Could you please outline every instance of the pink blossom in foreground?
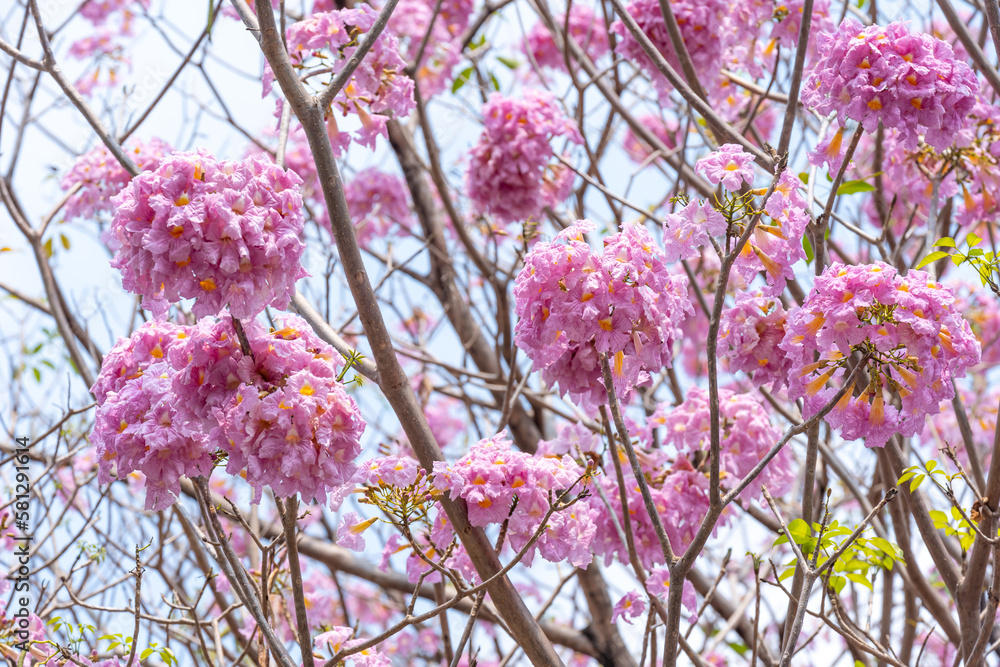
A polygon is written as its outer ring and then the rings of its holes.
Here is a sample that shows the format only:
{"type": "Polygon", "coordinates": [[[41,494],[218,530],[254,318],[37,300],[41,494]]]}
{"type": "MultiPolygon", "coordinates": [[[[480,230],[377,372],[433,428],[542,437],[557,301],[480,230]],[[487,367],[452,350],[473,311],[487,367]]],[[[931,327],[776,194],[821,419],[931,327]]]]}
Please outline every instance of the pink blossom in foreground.
{"type": "Polygon", "coordinates": [[[627,223],[621,233],[605,238],[602,252],[594,252],[581,236],[595,228],[590,221],[579,221],[556,237],[555,242],[538,242],[525,259],[525,266],[517,277],[514,290],[515,311],[519,319],[515,329],[515,342],[534,362],[544,381],[583,405],[601,405],[607,398],[597,353],[608,354],[618,395],[624,400],[630,390],[671,363],[679,323],[693,311],[686,293],[687,279],[670,273],[663,252],[642,225],[627,223]]]}
{"type": "MultiPolygon", "coordinates": [[[[402,74],[407,64],[400,54],[399,41],[387,30],[382,32],[351,78],[334,99],[333,109],[327,116],[328,132],[338,157],[352,140],[374,150],[377,136],[387,136],[386,124],[389,115],[406,116],[415,108],[412,79],[402,74]],[[337,127],[336,119],[337,111],[343,116],[350,114],[358,117],[362,127],[351,137],[342,134],[337,127]]],[[[341,70],[356,51],[361,34],[371,29],[378,15],[378,11],[366,4],[358,4],[355,8],[318,13],[289,27],[287,33],[289,55],[295,67],[306,72],[320,69],[329,70],[314,79],[326,83],[341,70]]],[[[266,64],[263,79],[264,95],[269,94],[274,80],[270,67],[266,64]]]]}
{"type": "Polygon", "coordinates": [[[630,591],[617,602],[613,608],[611,622],[613,623],[620,618],[631,625],[634,619],[642,615],[646,608],[646,599],[637,591],[630,591]]]}
{"type": "Polygon", "coordinates": [[[255,500],[259,500],[264,486],[268,486],[281,498],[298,493],[306,500],[326,501],[329,494],[349,483],[357,468],[354,461],[360,453],[360,438],[366,425],[354,400],[347,394],[337,377],[343,361],[333,348],[318,338],[306,322],[296,315],[284,315],[281,329],[268,333],[254,320],[245,325],[255,366],[252,373],[242,372],[238,384],[227,403],[213,412],[218,425],[211,435],[213,442],[228,452],[227,473],[243,475],[255,491],[255,500]]]}
{"type": "Polygon", "coordinates": [[[552,95],[546,92],[529,90],[522,101],[508,98],[494,92],[482,109],[484,130],[477,145],[471,150],[466,177],[467,192],[479,212],[489,213],[501,223],[523,221],[540,213],[544,207],[556,205],[569,196],[574,174],[560,164],[550,164],[554,154],[552,144],[555,137],[562,136],[575,143],[583,142],[575,123],[565,116],[552,95]]]}
{"type": "Polygon", "coordinates": [[[713,206],[709,200],[701,202],[695,198],[678,212],[668,213],[664,218],[663,242],[666,261],[673,262],[679,259],[691,259],[699,256],[701,247],[710,245],[710,238],[723,235],[727,232],[728,224],[724,217],[713,206]]]}
{"type": "Polygon", "coordinates": [[[92,390],[99,400],[92,441],[97,449],[101,484],[139,470],[145,477],[147,509],[169,507],[178,493],[180,476],[210,475],[218,449],[227,453],[227,472],[244,476],[259,498],[265,484],[281,498],[300,493],[305,500],[339,500],[338,491],[353,477],[365,422],[337,378],[343,362],[330,346],[318,339],[303,319],[286,314],[281,330],[268,332],[253,319],[244,324],[252,356],[243,356],[231,319],[206,318],[191,328],[160,322],[147,323],[111,351],[92,390]]]}
{"type": "Polygon", "coordinates": [[[830,401],[838,389],[828,383],[844,378],[852,352],[871,356],[865,367],[870,380],[866,387],[855,382],[825,418],[847,441],[863,437],[867,447],[880,447],[896,432],[907,438],[921,431],[927,416],[938,413],[941,402],[953,397],[952,381],[980,362],[980,346],[967,323],[955,308],[952,292],[922,271],[912,270],[903,278],[888,264],[877,262],[869,265],[847,266],[835,262],[818,278],[804,305],[788,314],[785,337],[780,345],[792,361],[788,392],[791,399],[804,398],[805,416],[809,417],[830,401]]]}
{"type": "Polygon", "coordinates": [[[904,147],[914,149],[922,136],[927,144],[941,151],[949,146],[975,104],[979,85],[970,67],[963,61],[956,58],[950,45],[925,33],[910,33],[903,24],[895,22],[885,27],[876,25],[865,27],[853,18],[846,18],[835,33],[822,35],[820,44],[821,58],[803,81],[802,101],[822,116],[836,111],[841,125],[845,125],[848,119],[861,123],[866,132],[873,133],[880,121],[887,129],[899,129],[904,147]]]}
{"type": "Polygon", "coordinates": [[[304,222],[299,177],[265,160],[251,158],[241,161],[218,161],[203,149],[196,153],[176,153],[162,160],[156,169],[139,175],[111,201],[116,210],[111,228],[112,239],[120,245],[110,265],[121,270],[124,289],[143,296],[143,305],[159,315],[181,299],[194,298],[193,312],[198,316],[214,315],[228,305],[234,317],[251,319],[269,305],[284,309],[294,292],[295,280],[306,275],[299,262],[305,247],[301,237],[304,222]]]}
{"type": "MultiPolygon", "coordinates": [[[[568,33],[585,52],[592,61],[596,61],[609,51],[608,32],[603,19],[595,14],[587,5],[574,3],[569,13],[568,22],[565,13],[558,14],[554,17],[557,25],[562,29],[568,25],[568,33]]],[[[556,47],[552,34],[542,22],[537,22],[526,34],[521,47],[523,52],[531,57],[538,66],[566,71],[566,58],[563,52],[556,47]]]]}
{"type": "Polygon", "coordinates": [[[763,272],[767,286],[762,290],[765,295],[776,295],[783,291],[787,280],[795,277],[791,267],[798,261],[806,259],[802,241],[805,230],[811,219],[808,213],[808,206],[801,191],[802,183],[793,172],[786,170],[780,176],[774,191],[764,204],[764,213],[734,264],[735,269],[749,284],[759,272],[763,272]]]}
{"type": "MultiPolygon", "coordinates": [[[[98,213],[113,212],[111,198],[130,182],[131,176],[110,153],[103,143],[79,156],[60,182],[61,190],[68,191],[79,185],[78,190],[69,197],[64,209],[66,222],[81,217],[87,219],[94,218],[98,213]]],[[[156,137],[147,142],[138,141],[127,147],[126,152],[141,171],[155,170],[163,158],[172,152],[171,146],[156,137]]]]}
{"type": "Polygon", "coordinates": [[[728,353],[723,355],[728,360],[730,371],[742,371],[752,376],[753,384],[759,387],[771,383],[771,390],[776,391],[786,383],[791,363],[783,350],[778,346],[785,334],[786,313],[779,299],[765,297],[759,293],[742,291],[737,293],[734,306],[724,311],[721,321],[719,343],[722,350],[728,349],[728,353]]]}
{"type": "Polygon", "coordinates": [[[741,146],[734,144],[723,144],[719,149],[700,159],[696,164],[696,171],[705,177],[708,181],[714,185],[722,184],[725,189],[734,192],[739,191],[744,183],[752,186],[754,178],[753,163],[754,159],[752,154],[744,152],[741,146]]]}

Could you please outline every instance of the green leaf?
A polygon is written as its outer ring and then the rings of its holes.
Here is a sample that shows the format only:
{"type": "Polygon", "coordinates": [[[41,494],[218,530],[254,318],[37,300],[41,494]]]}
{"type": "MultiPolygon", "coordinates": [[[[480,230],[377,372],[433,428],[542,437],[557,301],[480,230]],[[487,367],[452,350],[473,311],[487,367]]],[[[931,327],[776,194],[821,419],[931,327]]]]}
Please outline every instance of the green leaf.
{"type": "Polygon", "coordinates": [[[810,528],[806,521],[800,518],[796,518],[788,524],[788,530],[797,544],[801,544],[804,540],[810,536],[810,528]]]}
{"type": "Polygon", "coordinates": [[[51,237],[44,243],[44,250],[46,258],[50,258],[54,255],[53,240],[51,237]]]}
{"type": "Polygon", "coordinates": [[[927,476],[922,474],[913,478],[913,479],[910,483],[910,487],[909,489],[910,493],[915,492],[923,482],[927,476]]]}
{"type": "Polygon", "coordinates": [[[41,375],[40,370],[36,367],[37,368],[32,368],[33,374],[36,381],[36,382],[41,383],[41,375]]]}
{"type": "Polygon", "coordinates": [[[926,256],[915,268],[920,269],[927,265],[944,258],[949,256],[949,253],[942,251],[935,251],[926,256]]]}
{"type": "MultiPolygon", "coordinates": [[[[965,262],[967,258],[963,255],[959,253],[950,256],[952,262],[957,266],[961,266],[961,264],[965,262]]],[[[984,283],[985,286],[985,280],[984,283]]]]}
{"type": "Polygon", "coordinates": [[[936,241],[933,245],[935,247],[950,247],[954,248],[957,247],[955,242],[952,238],[948,237],[942,237],[936,241]]]}
{"type": "Polygon", "coordinates": [[[935,460],[929,460],[926,465],[926,469],[928,472],[932,471],[936,468],[938,464],[935,460]]]}
{"type": "Polygon", "coordinates": [[[867,588],[872,591],[874,591],[874,587],[872,583],[868,579],[868,578],[861,574],[851,572],[853,573],[846,573],[845,576],[849,579],[867,588]]]}
{"type": "Polygon", "coordinates": [[[809,180],[809,176],[808,172],[799,172],[798,176],[800,180],[803,184],[808,185],[809,180]]]}
{"type": "Polygon", "coordinates": [[[789,568],[779,576],[778,580],[783,581],[793,576],[795,572],[795,568],[789,568]]]}
{"type": "Polygon", "coordinates": [[[975,234],[970,232],[966,237],[965,241],[968,247],[972,248],[979,244],[982,240],[982,238],[975,234]]]}
{"type": "Polygon", "coordinates": [[[495,91],[500,91],[500,84],[493,72],[490,72],[489,75],[492,85],[495,91]]]}
{"type": "Polygon", "coordinates": [[[847,581],[844,577],[839,576],[837,577],[831,577],[830,582],[831,586],[837,594],[841,594],[840,593],[846,585],[847,581]]]}
{"type": "Polygon", "coordinates": [[[910,470],[910,471],[903,474],[897,481],[897,486],[902,484],[910,479],[918,473],[914,470],[910,470]]]}
{"type": "Polygon", "coordinates": [[[146,648],[140,655],[140,660],[145,660],[150,655],[154,652],[154,648],[146,648]]]}
{"type": "Polygon", "coordinates": [[[804,252],[805,252],[807,265],[811,264],[814,258],[814,251],[811,243],[807,235],[804,234],[802,238],[802,244],[804,252]]]}
{"type": "Polygon", "coordinates": [[[459,73],[452,85],[452,93],[456,92],[464,86],[470,79],[474,68],[470,66],[459,73]]]}
{"type": "Polygon", "coordinates": [[[855,180],[845,182],[837,189],[837,195],[846,195],[873,191],[876,189],[875,186],[864,181],[855,180]]]}
{"type": "Polygon", "coordinates": [[[60,239],[61,243],[65,250],[69,250],[71,246],[69,238],[64,234],[60,234],[60,239]]]}
{"type": "Polygon", "coordinates": [[[502,56],[498,56],[497,60],[510,69],[515,69],[519,66],[519,62],[515,59],[508,57],[502,56]]]}

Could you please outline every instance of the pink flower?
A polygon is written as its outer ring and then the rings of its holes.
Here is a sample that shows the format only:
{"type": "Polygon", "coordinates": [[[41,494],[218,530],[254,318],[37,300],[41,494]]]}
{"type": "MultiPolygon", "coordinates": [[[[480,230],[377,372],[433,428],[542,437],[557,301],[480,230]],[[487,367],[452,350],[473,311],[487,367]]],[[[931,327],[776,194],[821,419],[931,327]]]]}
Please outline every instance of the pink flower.
{"type": "Polygon", "coordinates": [[[744,152],[741,146],[734,144],[723,144],[718,150],[699,160],[696,164],[696,170],[714,185],[722,184],[727,190],[735,192],[741,188],[743,183],[752,186],[754,178],[752,154],[744,152]]]}
{"type": "Polygon", "coordinates": [[[611,622],[614,623],[619,617],[631,625],[634,619],[640,616],[646,610],[646,600],[638,591],[630,591],[618,601],[613,608],[611,622]]]}
{"type": "MultiPolygon", "coordinates": [[[[564,13],[555,16],[555,22],[561,28],[568,25],[568,33],[586,53],[592,61],[596,61],[609,51],[608,33],[603,18],[597,17],[589,7],[583,4],[573,4],[568,19],[564,13]]],[[[521,47],[524,53],[529,55],[539,67],[546,67],[566,71],[566,59],[562,51],[557,49],[551,32],[539,21],[526,34],[521,47]]]]}
{"type": "Polygon", "coordinates": [[[881,447],[894,432],[909,437],[921,431],[927,416],[937,413],[941,402],[953,398],[952,378],[963,377],[966,369],[980,362],[980,346],[967,323],[956,309],[951,292],[923,271],[910,271],[904,278],[892,267],[878,261],[870,265],[848,266],[833,263],[819,278],[802,308],[789,312],[785,336],[780,346],[793,362],[788,384],[791,399],[804,398],[806,417],[814,413],[830,400],[837,390],[827,384],[847,375],[847,361],[854,352],[870,356],[865,369],[869,379],[868,385],[853,384],[825,419],[834,428],[840,428],[843,439],[865,438],[867,447],[881,447]]]}
{"type": "MultiPolygon", "coordinates": [[[[555,501],[563,492],[572,490],[568,500],[578,495],[582,488],[578,484],[585,471],[570,457],[548,458],[511,450],[511,442],[502,434],[475,444],[468,454],[451,464],[440,462],[435,464],[433,485],[438,490],[448,492],[454,498],[462,498],[468,503],[470,524],[483,526],[509,521],[507,537],[515,551],[523,548],[537,531],[550,508],[550,501],[555,501]]],[[[529,566],[536,551],[544,558],[552,562],[567,560],[579,567],[587,567],[593,556],[590,547],[596,531],[597,511],[585,503],[579,502],[567,508],[552,513],[541,536],[524,557],[529,566]]]]}
{"type": "Polygon", "coordinates": [[[141,174],[111,200],[116,209],[111,228],[112,238],[120,245],[111,264],[122,271],[123,287],[142,296],[144,305],[158,315],[165,313],[170,304],[189,297],[195,300],[192,310],[198,316],[214,315],[228,305],[234,317],[251,319],[269,305],[284,309],[294,292],[296,279],[307,275],[299,262],[305,247],[301,237],[304,222],[301,196],[297,190],[301,180],[294,174],[256,157],[237,162],[219,162],[203,149],[196,153],[176,153],[164,159],[155,170],[141,174]]]}
{"type": "Polygon", "coordinates": [[[742,371],[751,375],[754,386],[772,385],[771,390],[776,391],[786,383],[791,363],[783,350],[778,345],[785,336],[785,311],[779,299],[765,297],[759,293],[741,291],[737,293],[734,306],[724,311],[720,329],[720,343],[728,346],[729,353],[726,357],[731,371],[742,371]]]}
{"type": "MultiPolygon", "coordinates": [[[[79,156],[69,171],[65,174],[60,182],[61,190],[68,191],[79,185],[77,192],[71,195],[65,206],[65,220],[69,221],[78,218],[93,218],[100,213],[113,213],[111,198],[130,182],[131,177],[102,143],[93,149],[79,156]]],[[[127,153],[141,171],[155,170],[162,159],[172,151],[169,145],[156,137],[147,142],[136,142],[127,148],[127,153]]]]}
{"type": "Polygon", "coordinates": [[[927,34],[911,34],[902,23],[891,23],[887,28],[876,25],[865,27],[853,18],[846,18],[836,32],[822,35],[820,45],[821,57],[803,82],[802,102],[822,115],[837,112],[841,126],[849,119],[859,122],[867,133],[873,133],[880,121],[887,129],[899,130],[904,147],[914,149],[922,135],[924,142],[941,151],[951,144],[975,104],[979,85],[969,65],[956,57],[950,45],[927,34]]]}
{"type": "MultiPolygon", "coordinates": [[[[387,113],[406,117],[415,107],[412,79],[402,74],[407,64],[401,55],[399,41],[390,30],[381,33],[348,82],[337,95],[327,118],[328,132],[338,158],[352,139],[339,131],[335,117],[338,110],[343,115],[356,115],[362,126],[354,135],[353,140],[374,149],[377,136],[386,136],[387,113]]],[[[358,47],[360,34],[372,29],[379,12],[369,5],[360,4],[355,8],[316,13],[304,20],[289,26],[287,33],[287,45],[293,65],[304,72],[315,70],[320,76],[308,78],[309,84],[324,85],[346,65],[358,47]]],[[[269,66],[265,65],[263,80],[263,95],[270,94],[274,78],[269,66]]]]}
{"type": "Polygon", "coordinates": [[[679,213],[670,213],[665,216],[663,236],[665,261],[674,262],[680,259],[691,259],[700,255],[700,248],[710,244],[710,238],[723,235],[727,232],[728,224],[722,215],[712,205],[710,201],[701,202],[692,199],[679,213]]]}
{"type": "Polygon", "coordinates": [[[375,520],[373,519],[363,520],[354,512],[349,512],[341,517],[341,522],[337,532],[337,544],[341,546],[357,552],[362,552],[365,547],[365,540],[362,533],[369,528],[375,520]]]}
{"type": "Polygon", "coordinates": [[[580,221],[558,235],[555,243],[538,242],[526,256],[524,268],[517,277],[514,290],[515,311],[519,319],[515,329],[515,342],[535,363],[547,385],[559,384],[559,391],[584,405],[601,405],[607,400],[597,353],[608,354],[618,395],[625,401],[629,391],[671,362],[679,325],[693,310],[686,291],[686,278],[669,273],[666,258],[644,226],[627,223],[621,233],[605,238],[603,252],[595,254],[581,236],[595,227],[590,221],[580,221]]]}
{"type": "Polygon", "coordinates": [[[553,154],[552,141],[560,135],[575,143],[583,142],[573,121],[565,117],[552,94],[529,89],[524,100],[513,100],[494,92],[482,109],[484,130],[477,145],[471,150],[466,177],[467,192],[479,212],[488,212],[501,223],[523,221],[540,213],[543,208],[554,206],[566,198],[572,186],[574,174],[561,165],[550,164],[553,154]]]}
{"type": "Polygon", "coordinates": [[[446,89],[452,78],[451,71],[462,60],[462,48],[461,39],[473,12],[473,3],[469,0],[443,0],[435,17],[436,2],[432,0],[400,0],[389,21],[387,29],[400,40],[402,53],[407,61],[413,61],[429,29],[430,36],[424,48],[423,56],[416,70],[416,76],[421,88],[421,93],[426,99],[446,89]]]}

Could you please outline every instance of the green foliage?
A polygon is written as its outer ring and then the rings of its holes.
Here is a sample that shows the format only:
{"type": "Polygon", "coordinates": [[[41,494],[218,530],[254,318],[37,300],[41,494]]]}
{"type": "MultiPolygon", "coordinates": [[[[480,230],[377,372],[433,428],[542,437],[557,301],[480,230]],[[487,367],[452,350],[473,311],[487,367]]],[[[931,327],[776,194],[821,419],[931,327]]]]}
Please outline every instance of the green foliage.
{"type": "Polygon", "coordinates": [[[975,269],[984,287],[988,287],[1000,297],[1000,259],[994,251],[985,251],[977,246],[981,244],[983,239],[970,231],[963,240],[963,244],[969,249],[963,253],[958,250],[958,243],[952,237],[943,237],[934,242],[933,247],[946,248],[951,250],[936,250],[928,254],[916,267],[918,269],[945,258],[949,258],[955,266],[968,265],[975,269]]]}
{"type": "Polygon", "coordinates": [[[848,195],[858,193],[870,192],[876,189],[874,185],[860,180],[851,180],[843,183],[837,190],[837,195],[848,195]]]}
{"type": "MultiPolygon", "coordinates": [[[[817,567],[821,567],[843,548],[843,550],[827,571],[829,585],[838,595],[850,580],[873,591],[874,574],[880,569],[891,570],[896,562],[905,564],[900,547],[883,538],[859,536],[855,541],[850,541],[854,530],[834,520],[822,532],[822,539],[818,538],[822,528],[817,522],[810,527],[803,519],[796,519],[788,524],[788,532],[805,557],[811,560],[818,547],[819,551],[816,561],[817,567]]],[[[794,575],[798,558],[793,558],[778,577],[780,582],[794,575]]],[[[788,536],[782,535],[774,543],[773,547],[788,542],[788,536]]]]}
{"type": "Polygon", "coordinates": [[[934,523],[935,528],[944,530],[946,535],[957,537],[963,551],[967,551],[972,545],[975,540],[975,529],[969,521],[964,518],[959,508],[952,506],[949,514],[943,511],[935,510],[928,512],[934,523]]]}
{"type": "Polygon", "coordinates": [[[912,493],[918,489],[921,484],[929,477],[943,492],[945,488],[937,478],[942,478],[945,482],[950,482],[959,477],[963,476],[961,472],[950,475],[944,470],[938,467],[938,463],[934,460],[928,460],[925,470],[917,465],[911,466],[905,469],[902,475],[897,482],[897,487],[908,481],[910,481],[909,490],[912,493]]]}

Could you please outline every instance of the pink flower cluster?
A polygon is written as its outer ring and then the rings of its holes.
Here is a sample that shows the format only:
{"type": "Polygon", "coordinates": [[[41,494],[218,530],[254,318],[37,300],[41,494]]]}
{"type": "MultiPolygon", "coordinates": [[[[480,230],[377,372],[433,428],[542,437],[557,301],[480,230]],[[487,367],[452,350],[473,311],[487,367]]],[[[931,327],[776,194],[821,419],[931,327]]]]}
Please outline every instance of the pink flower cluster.
{"type": "Polygon", "coordinates": [[[742,291],[737,293],[733,307],[724,311],[720,328],[720,343],[728,346],[728,353],[723,355],[728,361],[730,371],[743,371],[751,376],[754,385],[759,386],[771,384],[771,390],[776,391],[786,383],[790,369],[790,360],[778,346],[785,336],[786,314],[780,300],[766,297],[759,293],[742,291]]]}
{"type": "Polygon", "coordinates": [[[114,469],[119,479],[136,469],[146,475],[146,509],[160,510],[170,505],[178,493],[180,476],[209,475],[221,449],[228,457],[227,472],[243,475],[259,497],[265,484],[281,497],[301,493],[305,499],[326,499],[328,493],[347,483],[355,472],[360,438],[365,426],[357,407],[336,378],[342,363],[331,347],[316,337],[303,319],[286,314],[281,330],[268,332],[253,319],[246,322],[245,329],[252,356],[243,356],[231,319],[204,318],[195,326],[181,326],[159,321],[148,322],[112,349],[92,390],[99,402],[91,442],[97,447],[100,483],[110,482],[114,469]]]}
{"type": "Polygon", "coordinates": [[[307,274],[299,263],[305,246],[301,238],[304,222],[298,176],[265,160],[251,158],[241,161],[218,161],[202,148],[198,153],[177,153],[163,159],[155,170],[138,175],[111,201],[116,209],[111,229],[112,237],[120,246],[112,261],[112,266],[121,270],[125,289],[143,296],[143,305],[159,316],[180,299],[194,298],[193,312],[198,316],[216,315],[227,305],[235,318],[252,318],[270,304],[283,309],[294,293],[294,282],[307,274]]]}
{"type": "MultiPolygon", "coordinates": [[[[763,205],[764,216],[758,223],[734,264],[737,272],[749,284],[759,272],[764,272],[766,282],[765,295],[777,295],[783,290],[787,279],[795,277],[791,266],[806,256],[801,243],[804,232],[810,220],[805,199],[800,192],[801,182],[792,172],[786,170],[781,174],[774,190],[763,205]]],[[[711,237],[723,235],[728,229],[736,236],[742,231],[736,223],[733,232],[726,218],[708,201],[692,200],[678,212],[666,214],[663,237],[667,262],[700,256],[700,248],[708,244],[711,237]]],[[[729,189],[740,188],[741,179],[752,183],[752,175],[746,159],[750,155],[729,149],[712,155],[699,162],[701,170],[715,183],[721,182],[729,189]]],[[[736,222],[747,219],[754,212],[748,211],[746,216],[738,215],[736,222]]],[[[734,201],[735,210],[740,213],[740,206],[734,201]]]]}
{"type": "Polygon", "coordinates": [[[899,129],[901,142],[909,149],[915,148],[921,136],[927,144],[939,150],[949,147],[975,104],[979,85],[969,65],[956,58],[950,45],[927,34],[911,34],[902,23],[893,23],[886,27],[876,25],[865,27],[853,18],[846,18],[835,33],[823,35],[820,45],[822,56],[803,82],[802,100],[807,106],[824,115],[837,112],[841,126],[849,119],[860,122],[866,132],[873,133],[880,122],[888,129],[899,129]]]}
{"type": "MultiPolygon", "coordinates": [[[[751,472],[769,450],[781,438],[781,432],[771,424],[767,411],[761,403],[750,395],[722,388],[718,392],[722,428],[720,465],[723,487],[734,485],[751,472]]],[[[710,449],[710,417],[708,392],[700,387],[693,387],[688,392],[683,403],[676,407],[660,403],[649,420],[652,425],[662,424],[665,429],[661,443],[673,447],[679,455],[690,460],[706,460],[710,449]]],[[[744,490],[742,496],[747,500],[758,496],[760,485],[765,485],[772,494],[781,495],[790,489],[795,477],[793,469],[794,459],[790,450],[786,446],[771,460],[754,483],[744,490]]]]}
{"type": "MultiPolygon", "coordinates": [[[[520,550],[534,536],[550,507],[565,490],[570,492],[565,501],[577,496],[582,490],[584,471],[569,455],[559,458],[536,457],[512,450],[510,440],[502,434],[481,441],[472,447],[469,453],[453,463],[439,462],[434,465],[434,487],[468,503],[470,523],[475,526],[499,524],[509,519],[507,535],[513,549],[520,550]]],[[[552,562],[570,561],[576,567],[586,567],[592,559],[591,543],[595,535],[597,512],[586,503],[578,502],[549,516],[547,527],[526,555],[524,563],[529,564],[536,550],[545,559],[552,562]]]]}
{"type": "Polygon", "coordinates": [[[598,353],[607,354],[611,362],[616,389],[624,401],[629,391],[671,363],[679,325],[693,309],[687,295],[687,279],[670,273],[663,253],[644,226],[628,223],[621,232],[604,239],[602,252],[594,253],[582,236],[595,229],[593,222],[582,220],[557,235],[554,242],[538,242],[525,258],[525,266],[517,277],[514,290],[515,311],[519,319],[515,331],[516,344],[526,352],[549,385],[559,384],[560,392],[585,405],[601,405],[607,400],[598,353]]]}
{"type": "Polygon", "coordinates": [[[700,159],[696,164],[696,171],[705,177],[708,181],[714,185],[722,184],[725,189],[731,192],[739,191],[744,183],[752,187],[754,179],[753,163],[754,159],[752,154],[744,152],[742,146],[735,144],[722,144],[719,149],[700,159]]]}
{"type": "MultiPolygon", "coordinates": [[[[111,198],[127,185],[132,178],[102,143],[86,153],[79,156],[60,182],[61,190],[68,191],[79,185],[78,190],[68,198],[65,208],[65,220],[70,221],[77,218],[92,219],[99,213],[112,212],[111,198]]],[[[172,152],[172,148],[165,142],[156,137],[147,142],[138,141],[128,148],[127,152],[139,169],[144,171],[155,170],[163,158],[172,152]]]]}
{"type": "MultiPolygon", "coordinates": [[[[753,58],[747,47],[757,36],[761,23],[771,18],[773,6],[768,2],[729,2],[725,0],[677,0],[670,3],[696,72],[705,89],[716,97],[721,79],[720,72],[731,60],[752,66],[753,58]]],[[[657,49],[679,74],[682,70],[672,45],[658,0],[635,0],[625,8],[657,49]]],[[[612,25],[612,31],[620,37],[616,52],[625,59],[637,64],[649,76],[662,101],[666,101],[672,89],[667,79],[661,74],[620,19],[612,25]]]]}
{"type": "Polygon", "coordinates": [[[421,87],[421,92],[425,99],[446,89],[452,78],[451,71],[462,59],[462,37],[473,11],[473,0],[443,0],[435,18],[436,1],[430,0],[400,0],[389,21],[386,29],[402,41],[401,51],[410,63],[417,57],[420,46],[429,32],[422,58],[416,70],[416,77],[421,87]]]}
{"type": "Polygon", "coordinates": [[[410,208],[407,183],[401,178],[381,171],[375,168],[368,168],[357,173],[344,187],[344,192],[351,218],[354,224],[359,244],[366,248],[374,239],[388,237],[395,226],[409,232],[415,224],[410,208]]]}
{"type": "MultiPolygon", "coordinates": [[[[343,116],[355,114],[362,125],[353,140],[374,149],[377,136],[387,136],[386,127],[389,113],[405,117],[415,108],[412,79],[403,74],[406,64],[401,56],[398,39],[386,29],[379,37],[347,83],[333,100],[333,106],[340,109],[343,116]]],[[[335,76],[353,56],[362,35],[372,28],[378,15],[378,11],[366,4],[360,4],[355,8],[318,13],[289,27],[287,33],[287,45],[293,65],[300,70],[329,72],[329,78],[335,76]]],[[[339,156],[352,139],[338,130],[334,111],[329,113],[327,120],[331,142],[339,156]]],[[[266,65],[263,78],[264,95],[269,94],[275,77],[266,65]]],[[[309,81],[318,81],[322,77],[316,76],[309,81]]]]}
{"type": "Polygon", "coordinates": [[[710,200],[702,202],[696,199],[691,201],[678,212],[667,214],[664,218],[663,236],[665,259],[669,262],[697,257],[701,254],[700,248],[710,245],[710,238],[725,235],[728,229],[728,224],[724,217],[714,207],[710,200]]]}
{"type": "Polygon", "coordinates": [[[780,176],[774,191],[764,204],[764,215],[757,225],[734,265],[737,271],[749,284],[759,272],[763,272],[767,285],[762,291],[767,295],[776,295],[783,292],[787,279],[795,279],[792,267],[797,261],[807,259],[801,242],[810,219],[805,198],[801,193],[802,183],[792,171],[786,170],[780,176]]]}
{"type": "Polygon", "coordinates": [[[818,278],[804,305],[788,314],[785,337],[780,346],[792,361],[788,392],[791,399],[805,398],[805,416],[813,414],[831,400],[837,389],[828,382],[846,376],[851,355],[861,354],[869,357],[865,367],[869,383],[863,386],[856,381],[825,418],[832,428],[840,428],[845,439],[865,438],[866,447],[881,447],[893,433],[911,437],[922,430],[927,415],[937,414],[941,402],[953,398],[952,378],[963,377],[966,369],[980,362],[980,344],[957,309],[951,292],[923,271],[910,271],[904,278],[888,265],[880,262],[867,265],[850,266],[834,263],[818,278]]]}
{"type": "Polygon", "coordinates": [[[494,92],[482,109],[484,130],[477,145],[471,150],[466,177],[467,192],[479,212],[488,212],[501,223],[524,221],[541,212],[544,207],[555,206],[569,195],[573,180],[573,173],[561,165],[550,165],[553,154],[552,141],[559,135],[572,142],[582,143],[582,139],[573,121],[566,117],[550,93],[528,89],[523,100],[510,99],[494,92]]]}
{"type": "MultiPolygon", "coordinates": [[[[608,33],[603,18],[597,17],[591,8],[583,4],[573,3],[567,19],[565,12],[555,16],[555,23],[562,28],[568,27],[568,33],[585,52],[592,61],[596,61],[605,55],[609,49],[608,33]]],[[[521,48],[538,66],[566,71],[566,58],[563,52],[556,47],[552,34],[543,23],[538,22],[525,35],[521,48]]]]}

